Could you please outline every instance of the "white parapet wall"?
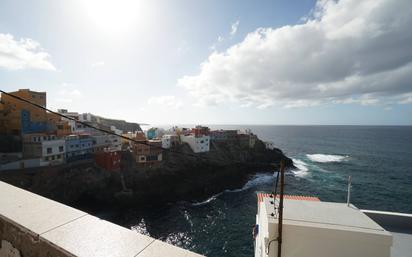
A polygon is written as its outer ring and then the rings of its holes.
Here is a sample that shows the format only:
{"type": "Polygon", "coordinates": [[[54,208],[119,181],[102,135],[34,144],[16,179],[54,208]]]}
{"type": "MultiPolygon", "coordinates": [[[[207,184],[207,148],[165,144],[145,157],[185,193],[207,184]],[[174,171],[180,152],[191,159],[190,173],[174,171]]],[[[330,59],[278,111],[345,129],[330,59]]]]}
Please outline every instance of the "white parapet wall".
{"type": "Polygon", "coordinates": [[[25,256],[35,257],[46,256],[72,256],[87,257],[91,256],[98,257],[102,256],[119,257],[156,257],[160,256],[177,257],[201,257],[201,255],[179,248],[100,219],[89,214],[2,182],[0,182],[0,256],[16,257],[25,256]]]}

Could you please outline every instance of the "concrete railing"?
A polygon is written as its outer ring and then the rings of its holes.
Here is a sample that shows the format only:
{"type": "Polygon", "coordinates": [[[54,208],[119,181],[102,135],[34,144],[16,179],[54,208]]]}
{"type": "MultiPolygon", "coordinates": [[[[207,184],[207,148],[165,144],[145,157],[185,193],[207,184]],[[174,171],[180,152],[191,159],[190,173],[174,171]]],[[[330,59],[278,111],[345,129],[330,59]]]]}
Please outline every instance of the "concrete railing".
{"type": "Polygon", "coordinates": [[[33,257],[48,256],[81,256],[88,257],[92,256],[129,257],[153,257],[157,256],[180,257],[201,257],[201,255],[179,248],[100,219],[81,211],[40,196],[2,182],[0,183],[0,256],[14,257],[27,256],[33,257]]]}
{"type": "Polygon", "coordinates": [[[412,232],[412,214],[401,213],[393,212],[380,211],[368,210],[360,210],[372,219],[377,223],[386,229],[393,232],[398,232],[411,234],[412,232]]]}

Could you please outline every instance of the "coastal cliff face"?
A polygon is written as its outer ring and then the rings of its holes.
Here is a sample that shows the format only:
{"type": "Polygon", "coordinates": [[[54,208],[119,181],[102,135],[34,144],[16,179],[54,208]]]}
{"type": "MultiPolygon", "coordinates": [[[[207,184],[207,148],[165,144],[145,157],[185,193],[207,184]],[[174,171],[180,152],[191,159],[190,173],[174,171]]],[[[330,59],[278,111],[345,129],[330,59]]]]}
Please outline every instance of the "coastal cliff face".
{"type": "Polygon", "coordinates": [[[107,126],[115,126],[116,128],[121,130],[125,132],[132,131],[143,131],[138,123],[128,122],[127,122],[123,120],[111,119],[93,115],[92,118],[93,116],[92,120],[94,121],[98,120],[100,124],[107,126]]]}
{"type": "Polygon", "coordinates": [[[125,152],[122,157],[122,172],[109,172],[98,167],[91,161],[69,166],[49,167],[29,170],[0,172],[0,180],[4,181],[44,196],[70,205],[90,207],[103,205],[116,207],[133,206],[140,204],[155,205],[178,201],[199,201],[225,190],[240,188],[246,183],[251,176],[258,172],[272,172],[276,171],[281,160],[285,160],[287,167],[293,167],[293,162],[278,149],[268,150],[262,141],[258,140],[253,148],[243,146],[237,141],[232,142],[212,143],[210,152],[198,154],[199,158],[187,155],[183,153],[193,153],[188,145],[184,144],[180,145],[173,151],[164,151],[164,161],[157,165],[151,166],[137,166],[131,153],[125,152]]]}

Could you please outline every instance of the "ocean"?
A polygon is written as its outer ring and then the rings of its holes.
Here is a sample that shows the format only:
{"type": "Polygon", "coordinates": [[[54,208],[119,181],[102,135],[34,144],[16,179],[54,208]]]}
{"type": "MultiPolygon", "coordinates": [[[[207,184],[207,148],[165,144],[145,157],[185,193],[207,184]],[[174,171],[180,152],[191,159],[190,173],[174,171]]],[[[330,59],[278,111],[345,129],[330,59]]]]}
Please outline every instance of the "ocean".
{"type": "MultiPolygon", "coordinates": [[[[307,195],[319,197],[322,201],[346,202],[348,176],[352,176],[351,203],[362,209],[368,209],[412,213],[412,127],[408,126],[246,126],[223,126],[213,125],[212,128],[233,129],[244,129],[249,128],[262,139],[271,141],[289,157],[293,159],[297,169],[287,172],[285,191],[288,194],[307,195]]],[[[225,191],[202,202],[181,202],[150,210],[137,207],[124,212],[104,212],[104,218],[124,226],[167,242],[211,257],[233,256],[234,257],[253,256],[252,228],[257,210],[256,195],[257,190],[271,192],[275,178],[273,174],[257,171],[257,175],[250,178],[249,182],[237,190],[225,191]]]]}

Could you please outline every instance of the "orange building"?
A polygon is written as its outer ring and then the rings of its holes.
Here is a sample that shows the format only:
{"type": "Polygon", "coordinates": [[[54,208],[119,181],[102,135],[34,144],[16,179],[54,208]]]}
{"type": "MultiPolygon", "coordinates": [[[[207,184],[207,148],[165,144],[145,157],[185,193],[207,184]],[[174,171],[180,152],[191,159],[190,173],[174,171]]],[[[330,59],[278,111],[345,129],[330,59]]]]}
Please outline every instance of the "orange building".
{"type": "Polygon", "coordinates": [[[143,132],[137,132],[136,135],[135,140],[141,143],[132,142],[134,156],[137,163],[142,165],[145,164],[151,164],[158,163],[162,161],[162,152],[161,145],[162,145],[160,140],[147,140],[143,132]]]}
{"type": "Polygon", "coordinates": [[[61,120],[55,123],[56,128],[56,132],[57,136],[66,136],[72,134],[71,129],[71,128],[68,121],[61,120]]]}
{"type": "Polygon", "coordinates": [[[145,162],[146,161],[146,157],[150,152],[150,146],[146,145],[147,141],[146,137],[145,137],[144,133],[140,132],[138,132],[135,137],[134,140],[142,143],[139,143],[133,142],[132,145],[133,152],[136,159],[136,162],[141,163],[145,162]]]}
{"type": "MultiPolygon", "coordinates": [[[[19,135],[26,130],[30,130],[27,132],[39,132],[43,129],[47,129],[48,116],[46,111],[42,109],[14,98],[8,95],[2,94],[1,99],[3,107],[3,119],[5,120],[4,133],[9,134],[19,135]]],[[[46,107],[46,92],[38,92],[32,91],[28,89],[20,89],[15,92],[10,92],[10,94],[17,96],[44,107],[46,107]]]]}

